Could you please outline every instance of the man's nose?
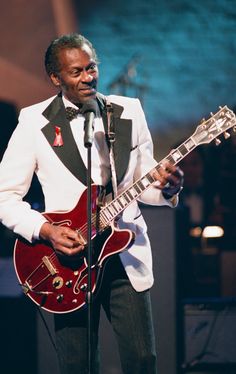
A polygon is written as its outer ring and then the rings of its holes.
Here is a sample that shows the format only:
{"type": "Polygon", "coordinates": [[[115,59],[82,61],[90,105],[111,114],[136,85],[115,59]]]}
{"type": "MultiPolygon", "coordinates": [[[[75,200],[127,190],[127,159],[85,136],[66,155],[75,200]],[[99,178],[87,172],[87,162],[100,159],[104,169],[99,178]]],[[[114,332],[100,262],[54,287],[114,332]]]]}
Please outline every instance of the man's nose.
{"type": "Polygon", "coordinates": [[[84,82],[91,82],[93,79],[92,73],[91,75],[87,70],[84,69],[81,74],[81,80],[84,82]]]}

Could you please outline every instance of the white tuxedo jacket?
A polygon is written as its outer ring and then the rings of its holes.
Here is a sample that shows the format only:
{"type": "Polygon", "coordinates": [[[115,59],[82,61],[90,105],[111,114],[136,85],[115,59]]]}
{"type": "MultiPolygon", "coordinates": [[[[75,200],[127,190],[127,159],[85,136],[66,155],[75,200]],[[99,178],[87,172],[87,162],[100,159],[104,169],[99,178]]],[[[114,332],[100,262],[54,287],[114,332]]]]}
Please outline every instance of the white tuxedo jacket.
{"type": "MultiPolygon", "coordinates": [[[[31,184],[33,174],[36,172],[44,194],[46,211],[69,211],[75,206],[86,186],[86,169],[77,146],[69,123],[65,116],[65,108],[61,96],[57,95],[47,100],[23,109],[20,113],[19,122],[12,136],[0,166],[0,218],[3,224],[29,241],[37,237],[41,226],[46,220],[42,214],[32,209],[28,203],[23,200],[31,184]],[[53,147],[55,136],[55,125],[60,127],[64,143],[62,147],[53,147]]],[[[119,194],[136,180],[148,172],[157,164],[152,155],[153,148],[151,138],[139,100],[112,95],[107,97],[113,106],[116,137],[114,148],[118,190],[119,194]]],[[[147,234],[147,228],[136,201],[125,209],[119,223],[119,227],[131,229],[135,233],[136,237],[134,244],[120,256],[129,278],[133,286],[138,292],[151,287],[153,283],[152,260],[150,245],[147,234]]],[[[172,203],[164,199],[161,192],[153,186],[143,193],[140,200],[145,203],[156,205],[168,205],[172,207],[172,203]]],[[[105,129],[107,124],[102,95],[98,94],[97,99],[102,111],[102,116],[105,129]]]]}

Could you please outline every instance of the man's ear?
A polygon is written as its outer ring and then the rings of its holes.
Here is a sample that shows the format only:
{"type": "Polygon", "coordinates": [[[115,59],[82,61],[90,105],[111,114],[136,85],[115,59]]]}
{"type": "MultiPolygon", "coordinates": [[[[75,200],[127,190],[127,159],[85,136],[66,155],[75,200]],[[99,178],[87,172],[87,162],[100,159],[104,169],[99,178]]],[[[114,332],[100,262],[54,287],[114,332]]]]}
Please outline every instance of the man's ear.
{"type": "Polygon", "coordinates": [[[60,87],[60,80],[59,76],[53,73],[50,75],[50,77],[51,81],[55,87],[60,87]]]}

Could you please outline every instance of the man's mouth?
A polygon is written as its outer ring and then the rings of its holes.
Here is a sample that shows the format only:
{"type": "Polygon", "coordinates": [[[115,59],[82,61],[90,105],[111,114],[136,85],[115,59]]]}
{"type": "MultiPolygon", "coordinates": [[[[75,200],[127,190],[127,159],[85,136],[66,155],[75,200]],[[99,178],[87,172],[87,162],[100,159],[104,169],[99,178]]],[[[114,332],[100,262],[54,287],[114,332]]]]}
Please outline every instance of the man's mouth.
{"type": "Polygon", "coordinates": [[[85,94],[91,94],[89,95],[96,93],[96,87],[92,86],[89,86],[81,88],[80,87],[79,91],[84,93],[85,94]]]}

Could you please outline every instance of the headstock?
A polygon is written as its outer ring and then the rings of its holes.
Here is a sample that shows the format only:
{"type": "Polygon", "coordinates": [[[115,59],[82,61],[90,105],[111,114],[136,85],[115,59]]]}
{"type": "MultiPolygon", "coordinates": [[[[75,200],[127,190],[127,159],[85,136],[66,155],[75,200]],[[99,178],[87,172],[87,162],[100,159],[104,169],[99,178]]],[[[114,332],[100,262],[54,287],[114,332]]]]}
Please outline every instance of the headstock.
{"type": "Polygon", "coordinates": [[[215,139],[216,146],[222,142],[218,138],[223,132],[225,139],[229,139],[230,135],[228,131],[226,131],[233,127],[233,131],[236,132],[236,118],[235,113],[226,106],[223,107],[218,107],[221,109],[215,114],[211,113],[211,117],[207,120],[203,119],[200,124],[196,129],[194,133],[191,138],[195,143],[196,146],[202,144],[209,143],[215,139]]]}

